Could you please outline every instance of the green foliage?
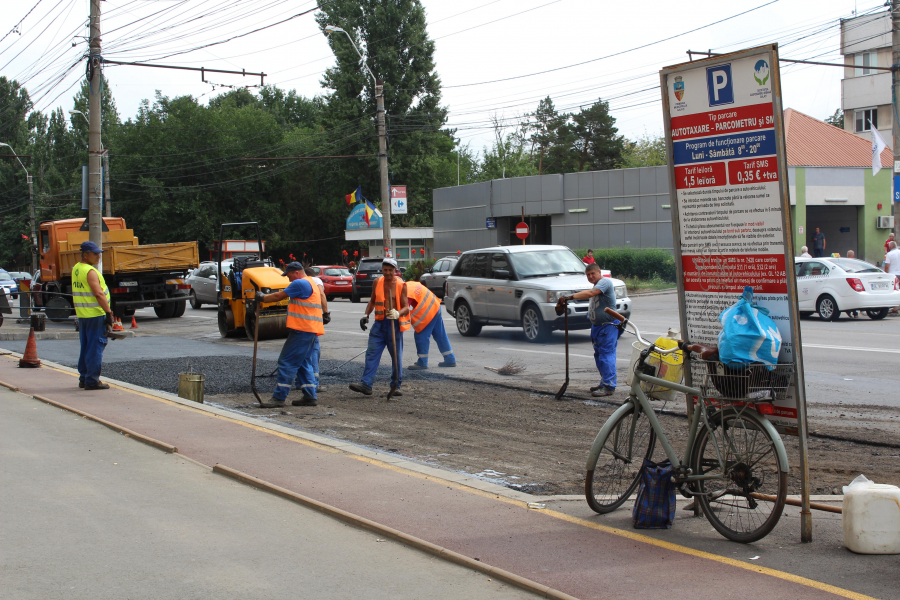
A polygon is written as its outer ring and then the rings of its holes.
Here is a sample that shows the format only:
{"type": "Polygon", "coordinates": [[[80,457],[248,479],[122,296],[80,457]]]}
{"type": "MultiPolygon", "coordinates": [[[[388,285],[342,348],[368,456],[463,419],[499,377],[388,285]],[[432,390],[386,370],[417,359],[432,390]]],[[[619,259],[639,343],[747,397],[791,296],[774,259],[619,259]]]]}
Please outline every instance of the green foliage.
{"type": "MultiPolygon", "coordinates": [[[[635,277],[645,280],[651,280],[655,278],[668,282],[676,281],[675,261],[673,255],[664,249],[619,247],[615,248],[601,248],[593,249],[595,261],[601,268],[610,270],[613,277],[624,279],[631,277],[635,277]]],[[[586,254],[588,249],[579,249],[574,252],[582,259],[586,254]]]]}
{"type": "Polygon", "coordinates": [[[437,259],[432,258],[430,259],[425,259],[416,261],[408,265],[403,274],[404,281],[418,281],[421,276],[425,271],[425,269],[433,266],[437,259]]]}
{"type": "Polygon", "coordinates": [[[842,109],[838,108],[832,116],[826,118],[824,121],[829,124],[844,130],[844,113],[842,109]]]}
{"type": "Polygon", "coordinates": [[[644,136],[640,137],[633,141],[626,141],[623,154],[621,167],[625,168],[646,167],[663,165],[667,164],[665,136],[652,136],[645,133],[644,136]]]}

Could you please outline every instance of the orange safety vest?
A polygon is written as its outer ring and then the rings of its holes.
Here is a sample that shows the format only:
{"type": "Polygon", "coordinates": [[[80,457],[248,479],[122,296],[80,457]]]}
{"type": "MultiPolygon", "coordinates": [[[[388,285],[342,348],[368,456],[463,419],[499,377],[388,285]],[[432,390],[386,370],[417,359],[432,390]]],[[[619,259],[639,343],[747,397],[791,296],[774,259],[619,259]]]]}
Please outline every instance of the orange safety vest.
{"type": "MultiPolygon", "coordinates": [[[[376,320],[384,320],[385,314],[384,278],[379,278],[375,283],[373,287],[373,294],[375,301],[375,308],[374,312],[376,320]]],[[[398,306],[404,283],[399,277],[395,277],[395,287],[393,295],[393,303],[395,308],[398,306]]],[[[401,333],[410,329],[409,314],[401,316],[399,320],[401,333]]]]}
{"type": "Polygon", "coordinates": [[[408,299],[411,307],[410,318],[411,325],[417,333],[421,332],[432,320],[440,311],[441,301],[425,286],[417,282],[412,281],[406,283],[408,299]],[[413,309],[413,302],[415,305],[413,309]]]}
{"type": "Polygon", "coordinates": [[[318,287],[310,277],[301,277],[309,283],[312,289],[312,294],[306,299],[290,298],[287,309],[287,319],[286,326],[292,330],[315,333],[318,337],[325,334],[324,329],[323,314],[318,287]]]}

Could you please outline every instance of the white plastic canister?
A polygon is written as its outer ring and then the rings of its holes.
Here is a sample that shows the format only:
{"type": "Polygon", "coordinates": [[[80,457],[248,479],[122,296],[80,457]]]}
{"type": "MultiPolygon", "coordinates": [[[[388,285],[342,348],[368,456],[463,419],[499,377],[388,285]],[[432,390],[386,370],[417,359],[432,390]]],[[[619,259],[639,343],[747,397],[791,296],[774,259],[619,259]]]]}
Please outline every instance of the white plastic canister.
{"type": "Polygon", "coordinates": [[[897,486],[873,483],[861,475],[843,489],[844,493],[842,517],[844,542],[846,547],[854,552],[864,554],[900,554],[900,490],[897,486]]]}

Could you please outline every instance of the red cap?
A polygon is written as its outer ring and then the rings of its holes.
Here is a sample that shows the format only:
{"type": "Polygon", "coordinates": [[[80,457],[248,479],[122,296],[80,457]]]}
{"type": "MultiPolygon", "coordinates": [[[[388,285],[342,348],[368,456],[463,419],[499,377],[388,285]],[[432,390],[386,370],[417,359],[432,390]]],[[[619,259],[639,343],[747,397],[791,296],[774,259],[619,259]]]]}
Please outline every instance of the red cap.
{"type": "Polygon", "coordinates": [[[457,255],[460,255],[461,253],[462,252],[458,250],[457,253],[457,255]]]}

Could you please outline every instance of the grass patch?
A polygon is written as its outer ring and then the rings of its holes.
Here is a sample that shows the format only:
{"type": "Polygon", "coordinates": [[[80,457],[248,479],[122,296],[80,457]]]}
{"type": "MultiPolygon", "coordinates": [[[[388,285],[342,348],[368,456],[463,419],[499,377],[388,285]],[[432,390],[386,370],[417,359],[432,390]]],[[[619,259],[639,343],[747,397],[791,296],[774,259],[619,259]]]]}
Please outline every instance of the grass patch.
{"type": "Polygon", "coordinates": [[[622,278],[626,285],[629,295],[645,292],[659,291],[673,289],[677,287],[676,283],[665,280],[657,274],[653,274],[650,278],[630,277],[622,278]]]}

